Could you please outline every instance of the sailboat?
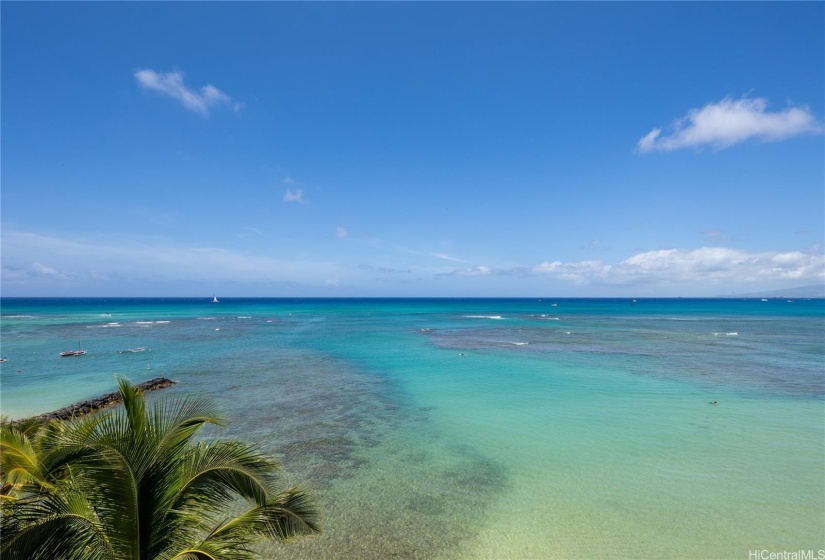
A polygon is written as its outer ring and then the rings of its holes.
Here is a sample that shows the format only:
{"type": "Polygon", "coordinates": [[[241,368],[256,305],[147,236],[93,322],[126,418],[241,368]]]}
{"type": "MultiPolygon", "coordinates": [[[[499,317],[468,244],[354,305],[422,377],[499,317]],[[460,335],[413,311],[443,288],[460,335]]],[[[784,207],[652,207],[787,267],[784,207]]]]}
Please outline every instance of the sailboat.
{"type": "Polygon", "coordinates": [[[214,293],[213,292],[213,296],[212,303],[219,303],[219,301],[214,293]]]}
{"type": "MultiPolygon", "coordinates": [[[[79,349],[77,350],[73,350],[65,351],[60,353],[60,357],[68,357],[84,355],[87,353],[86,350],[79,349]]],[[[80,349],[80,341],[78,341],[78,346],[80,349]]]]}

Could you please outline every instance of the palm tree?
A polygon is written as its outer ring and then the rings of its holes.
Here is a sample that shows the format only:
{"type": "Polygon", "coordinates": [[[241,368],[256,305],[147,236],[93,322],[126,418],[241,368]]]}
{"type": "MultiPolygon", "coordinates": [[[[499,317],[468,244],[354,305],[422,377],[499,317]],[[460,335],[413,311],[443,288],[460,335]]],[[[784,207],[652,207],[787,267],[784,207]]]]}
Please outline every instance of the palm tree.
{"type": "Polygon", "coordinates": [[[114,412],[106,411],[69,422],[55,422],[42,426],[4,424],[0,430],[0,504],[2,508],[2,559],[128,560],[235,560],[257,558],[252,545],[261,538],[286,542],[303,535],[319,533],[318,514],[309,496],[298,487],[279,492],[278,464],[249,445],[236,441],[193,442],[196,432],[207,424],[221,424],[210,404],[199,398],[158,402],[148,411],[143,394],[125,379],[118,380],[124,406],[114,412]]]}

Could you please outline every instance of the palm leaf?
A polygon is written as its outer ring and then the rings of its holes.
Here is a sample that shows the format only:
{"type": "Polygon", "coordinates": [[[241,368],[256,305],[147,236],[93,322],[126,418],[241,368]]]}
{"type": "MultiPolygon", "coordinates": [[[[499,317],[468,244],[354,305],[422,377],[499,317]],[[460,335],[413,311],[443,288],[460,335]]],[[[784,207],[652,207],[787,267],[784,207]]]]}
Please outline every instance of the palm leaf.
{"type": "Polygon", "coordinates": [[[5,510],[2,555],[3,559],[57,558],[94,560],[112,558],[114,552],[109,543],[101,520],[91,502],[89,494],[78,487],[74,478],[70,477],[58,484],[59,492],[48,493],[41,499],[37,497],[15,501],[5,510]]]}
{"type": "Polygon", "coordinates": [[[213,406],[200,397],[158,402],[147,411],[144,395],[123,377],[117,383],[125,406],[115,411],[104,411],[68,422],[20,426],[0,422],[0,477],[7,500],[1,500],[3,528],[2,557],[7,558],[49,558],[73,560],[148,558],[159,560],[245,560],[256,557],[251,544],[262,538],[284,541],[319,532],[318,515],[309,496],[297,487],[277,494],[279,464],[252,446],[236,441],[192,443],[197,431],[206,424],[221,424],[213,406]],[[224,512],[234,509],[242,499],[251,506],[244,514],[226,520],[224,512]]]}

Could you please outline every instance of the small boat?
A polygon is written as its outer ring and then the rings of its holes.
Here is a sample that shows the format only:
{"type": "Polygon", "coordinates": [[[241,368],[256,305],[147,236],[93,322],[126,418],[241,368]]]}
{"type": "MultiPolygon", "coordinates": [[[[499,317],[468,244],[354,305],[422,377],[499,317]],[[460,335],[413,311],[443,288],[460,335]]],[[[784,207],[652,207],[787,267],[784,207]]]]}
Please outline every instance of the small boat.
{"type": "Polygon", "coordinates": [[[2,357],[4,358],[0,359],[0,363],[4,363],[7,362],[7,358],[6,357],[2,357]]]}
{"type": "Polygon", "coordinates": [[[120,353],[133,353],[142,352],[146,350],[146,348],[144,347],[139,347],[137,348],[128,349],[117,351],[120,353]]]}
{"type": "Polygon", "coordinates": [[[213,303],[219,303],[219,300],[217,298],[215,294],[213,294],[212,304],[213,303]]]}
{"type": "Polygon", "coordinates": [[[65,351],[60,353],[61,358],[62,357],[67,357],[85,355],[87,352],[84,350],[72,350],[68,351],[65,351]]]}

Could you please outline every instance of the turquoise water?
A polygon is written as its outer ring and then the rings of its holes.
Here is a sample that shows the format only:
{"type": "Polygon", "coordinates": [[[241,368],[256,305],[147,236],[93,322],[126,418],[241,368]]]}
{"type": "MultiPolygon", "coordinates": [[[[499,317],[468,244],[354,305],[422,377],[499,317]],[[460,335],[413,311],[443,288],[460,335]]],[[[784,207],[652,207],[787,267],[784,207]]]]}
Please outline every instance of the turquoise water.
{"type": "MultiPolygon", "coordinates": [[[[281,459],[290,482],[302,482],[317,494],[324,516],[324,535],[289,547],[289,558],[748,558],[748,550],[825,550],[825,302],[821,300],[489,300],[319,300],[227,299],[216,305],[205,299],[3,299],[0,401],[3,415],[18,417],[47,411],[115,389],[114,372],[138,382],[163,375],[180,383],[150,396],[206,393],[221,406],[228,425],[218,433],[255,441],[281,459]],[[59,358],[57,353],[79,346],[89,351],[85,357],[59,358]],[[120,355],[117,350],[146,346],[147,352],[120,355]]],[[[265,557],[280,557],[286,552],[272,548],[265,557]]]]}

